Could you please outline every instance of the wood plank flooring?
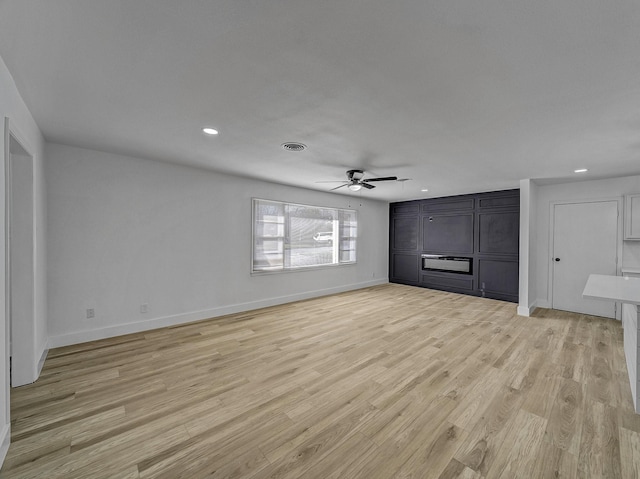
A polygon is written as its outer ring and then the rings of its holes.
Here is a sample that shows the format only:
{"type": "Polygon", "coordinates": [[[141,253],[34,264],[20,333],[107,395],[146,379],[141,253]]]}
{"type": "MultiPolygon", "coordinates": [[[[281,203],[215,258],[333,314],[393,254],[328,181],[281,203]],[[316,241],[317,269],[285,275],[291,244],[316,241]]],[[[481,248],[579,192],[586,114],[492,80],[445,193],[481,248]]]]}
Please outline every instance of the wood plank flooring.
{"type": "Polygon", "coordinates": [[[633,413],[624,356],[621,324],[613,320],[542,309],[532,318],[517,317],[515,304],[391,284],[185,325],[52,350],[37,383],[11,390],[12,442],[0,478],[256,478],[442,478],[638,478],[640,469],[640,416],[633,413]]]}

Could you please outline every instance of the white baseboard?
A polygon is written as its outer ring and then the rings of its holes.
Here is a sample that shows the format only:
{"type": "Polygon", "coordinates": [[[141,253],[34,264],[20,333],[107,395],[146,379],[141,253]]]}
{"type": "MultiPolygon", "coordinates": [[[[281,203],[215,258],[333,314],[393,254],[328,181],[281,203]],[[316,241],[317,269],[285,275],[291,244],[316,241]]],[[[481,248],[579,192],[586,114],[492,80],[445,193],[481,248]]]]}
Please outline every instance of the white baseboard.
{"type": "Polygon", "coordinates": [[[10,432],[10,424],[6,424],[0,432],[0,469],[2,466],[5,458],[9,448],[11,435],[10,432]]]}
{"type": "Polygon", "coordinates": [[[37,362],[35,362],[35,357],[33,363],[26,365],[19,369],[16,368],[14,362],[14,369],[12,373],[12,387],[18,387],[34,383],[39,377],[49,350],[49,345],[47,341],[43,347],[43,350],[37,362]]]}
{"type": "Polygon", "coordinates": [[[552,308],[550,303],[549,301],[545,299],[546,300],[537,299],[536,302],[537,307],[548,309],[550,309],[552,308]]]}
{"type": "Polygon", "coordinates": [[[388,283],[388,278],[376,279],[376,280],[295,294],[250,302],[237,304],[204,310],[185,313],[101,328],[50,336],[48,346],[52,348],[60,347],[145,331],[213,318],[220,316],[248,311],[292,302],[374,286],[388,283]]]}
{"type": "Polygon", "coordinates": [[[43,351],[37,365],[37,370],[36,368],[37,373],[37,377],[39,377],[43,367],[49,351],[49,346],[48,342],[47,342],[44,347],[43,351]]]}
{"type": "Polygon", "coordinates": [[[519,305],[517,308],[517,314],[520,316],[529,317],[537,307],[535,301],[532,305],[526,306],[519,305]]]}
{"type": "Polygon", "coordinates": [[[517,308],[517,314],[520,316],[529,317],[532,311],[530,307],[524,306],[520,306],[520,304],[517,308]]]}

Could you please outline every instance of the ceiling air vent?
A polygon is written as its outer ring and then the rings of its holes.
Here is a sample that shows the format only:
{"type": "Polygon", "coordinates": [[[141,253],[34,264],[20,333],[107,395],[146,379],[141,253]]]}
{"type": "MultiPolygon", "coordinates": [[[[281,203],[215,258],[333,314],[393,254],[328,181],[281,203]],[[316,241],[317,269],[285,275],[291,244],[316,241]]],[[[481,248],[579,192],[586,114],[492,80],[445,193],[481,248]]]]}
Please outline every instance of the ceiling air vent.
{"type": "Polygon", "coordinates": [[[304,144],[296,142],[286,142],[281,145],[283,149],[296,152],[302,151],[307,148],[304,144]]]}

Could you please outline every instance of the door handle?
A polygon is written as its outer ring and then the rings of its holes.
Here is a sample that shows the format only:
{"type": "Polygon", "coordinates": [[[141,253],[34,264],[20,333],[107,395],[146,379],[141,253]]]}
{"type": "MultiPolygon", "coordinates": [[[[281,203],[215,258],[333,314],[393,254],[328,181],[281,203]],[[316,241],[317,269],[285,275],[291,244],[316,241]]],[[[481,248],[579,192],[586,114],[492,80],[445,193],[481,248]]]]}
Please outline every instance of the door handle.
{"type": "Polygon", "coordinates": [[[558,257],[554,258],[554,259],[556,262],[560,262],[560,258],[556,258],[558,257]]]}

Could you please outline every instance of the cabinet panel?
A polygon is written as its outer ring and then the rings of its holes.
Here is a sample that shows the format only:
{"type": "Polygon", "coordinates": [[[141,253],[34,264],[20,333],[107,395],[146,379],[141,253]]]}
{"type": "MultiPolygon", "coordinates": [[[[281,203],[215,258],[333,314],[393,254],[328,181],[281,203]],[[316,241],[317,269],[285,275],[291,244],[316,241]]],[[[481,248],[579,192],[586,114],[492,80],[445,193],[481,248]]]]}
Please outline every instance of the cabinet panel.
{"type": "Polygon", "coordinates": [[[473,291],[473,278],[462,278],[444,274],[439,275],[437,274],[422,274],[421,286],[430,287],[436,289],[444,289],[446,290],[451,288],[464,291],[473,291]]]}
{"type": "Polygon", "coordinates": [[[640,194],[634,194],[625,196],[625,206],[624,215],[625,225],[624,240],[640,240],[640,194]]]}
{"type": "Polygon", "coordinates": [[[514,206],[519,206],[519,196],[505,196],[507,197],[485,198],[481,198],[478,202],[478,206],[480,209],[487,208],[494,208],[514,206]]]}
{"type": "Polygon", "coordinates": [[[428,200],[422,204],[422,212],[425,213],[433,212],[435,213],[439,212],[474,209],[474,198],[456,198],[445,201],[437,200],[428,200]]]}
{"type": "Polygon", "coordinates": [[[491,213],[479,213],[478,218],[479,239],[478,250],[481,253],[504,254],[519,254],[519,212],[493,212],[491,213]]]}
{"type": "Polygon", "coordinates": [[[417,250],[418,246],[419,217],[398,217],[393,219],[391,224],[392,232],[392,243],[391,248],[399,250],[417,250]]]}
{"type": "Polygon", "coordinates": [[[514,296],[518,296],[519,274],[519,266],[518,261],[513,260],[480,259],[478,262],[478,289],[487,293],[494,293],[514,296]]]}
{"type": "Polygon", "coordinates": [[[437,253],[473,253],[473,240],[474,236],[473,227],[473,213],[467,213],[455,215],[451,214],[447,215],[433,215],[423,217],[423,250],[428,252],[437,253]]]}
{"type": "Polygon", "coordinates": [[[392,279],[406,282],[417,283],[419,279],[419,255],[415,254],[392,253],[391,258],[391,273],[390,275],[392,279]]]}
{"type": "Polygon", "coordinates": [[[632,394],[633,403],[636,413],[640,413],[640,404],[638,400],[638,390],[640,385],[638,378],[638,360],[639,356],[638,341],[638,333],[637,325],[639,310],[638,306],[626,303],[622,305],[623,342],[628,375],[632,394]]]}
{"type": "Polygon", "coordinates": [[[402,215],[417,215],[420,210],[420,205],[417,203],[400,203],[391,205],[391,213],[393,216],[402,215]]]}

